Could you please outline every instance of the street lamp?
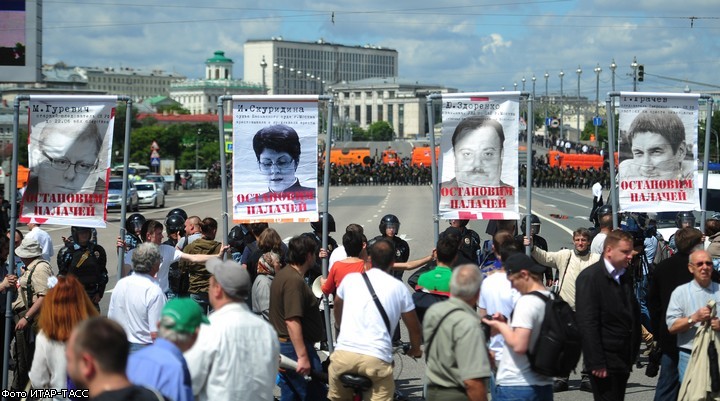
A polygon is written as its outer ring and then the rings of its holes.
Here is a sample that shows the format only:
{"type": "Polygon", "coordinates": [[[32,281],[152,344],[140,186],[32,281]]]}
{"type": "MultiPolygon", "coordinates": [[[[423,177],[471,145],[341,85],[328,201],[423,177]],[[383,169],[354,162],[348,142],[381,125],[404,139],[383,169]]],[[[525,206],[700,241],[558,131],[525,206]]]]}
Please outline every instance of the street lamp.
{"type": "Polygon", "coordinates": [[[561,69],[561,72],[559,73],[560,81],[560,90],[561,100],[560,121],[560,138],[564,138],[564,106],[563,85],[563,81],[564,73],[561,69]]]}
{"type": "Polygon", "coordinates": [[[265,76],[266,69],[268,64],[266,63],[265,58],[263,55],[261,61],[260,66],[262,69],[262,85],[263,95],[267,95],[266,86],[266,74],[265,76]]]}
{"type": "Polygon", "coordinates": [[[201,129],[198,129],[197,136],[196,134],[195,149],[195,172],[197,173],[199,170],[199,138],[201,134],[201,129]]]}
{"type": "MultiPolygon", "coordinates": [[[[594,71],[596,74],[596,91],[595,112],[595,118],[599,117],[599,77],[602,70],[598,62],[597,65],[594,69],[594,71]]],[[[594,131],[596,143],[599,143],[598,132],[598,124],[594,124],[594,131]]]]}
{"type": "Polygon", "coordinates": [[[524,77],[523,76],[521,80],[522,84],[522,90],[524,93],[525,89],[526,78],[524,77]]]}
{"type": "Polygon", "coordinates": [[[613,58],[611,63],[609,67],[611,69],[612,77],[612,90],[614,93],[615,89],[615,71],[617,67],[617,66],[613,58]]]}
{"type": "Polygon", "coordinates": [[[576,106],[577,120],[576,124],[577,134],[577,141],[579,142],[581,138],[580,131],[580,119],[579,121],[580,115],[580,80],[582,72],[580,65],[579,65],[576,71],[578,77],[577,84],[577,101],[576,106]]]}
{"type": "Polygon", "coordinates": [[[636,60],[636,57],[634,57],[631,66],[633,70],[633,91],[636,92],[637,90],[637,72],[638,64],[636,60]]]}
{"type": "Polygon", "coordinates": [[[544,99],[545,107],[545,132],[546,140],[549,136],[547,120],[548,118],[548,103],[549,98],[548,85],[549,74],[546,70],[546,73],[544,74],[545,82],[545,101],[544,99]]]}
{"type": "Polygon", "coordinates": [[[513,85],[514,87],[514,91],[517,91],[517,86],[518,86],[517,82],[514,82],[513,85]]]}

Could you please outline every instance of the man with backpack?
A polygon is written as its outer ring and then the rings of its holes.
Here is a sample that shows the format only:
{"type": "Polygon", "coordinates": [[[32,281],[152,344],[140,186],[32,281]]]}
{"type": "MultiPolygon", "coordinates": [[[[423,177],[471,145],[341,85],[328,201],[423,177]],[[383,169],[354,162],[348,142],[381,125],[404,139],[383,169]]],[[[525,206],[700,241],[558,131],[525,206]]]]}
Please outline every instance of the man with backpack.
{"type": "Polygon", "coordinates": [[[604,244],[603,259],[579,273],[576,282],[576,297],[577,319],[583,338],[582,342],[584,363],[591,374],[590,378],[594,400],[623,400],[628,379],[640,347],[640,311],[633,289],[632,276],[625,272],[633,256],[633,238],[630,233],[620,230],[614,230],[608,234],[604,244]]]}
{"type": "Polygon", "coordinates": [[[494,314],[491,319],[483,318],[482,322],[497,330],[504,338],[503,354],[496,376],[496,385],[493,401],[524,399],[542,401],[553,399],[553,377],[540,374],[532,368],[529,355],[538,351],[537,343],[546,313],[546,301],[531,292],[536,292],[548,297],[553,297],[543,283],[544,267],[537,264],[527,255],[520,253],[511,254],[503,263],[511,285],[522,295],[518,300],[508,322],[501,313],[494,314]]]}

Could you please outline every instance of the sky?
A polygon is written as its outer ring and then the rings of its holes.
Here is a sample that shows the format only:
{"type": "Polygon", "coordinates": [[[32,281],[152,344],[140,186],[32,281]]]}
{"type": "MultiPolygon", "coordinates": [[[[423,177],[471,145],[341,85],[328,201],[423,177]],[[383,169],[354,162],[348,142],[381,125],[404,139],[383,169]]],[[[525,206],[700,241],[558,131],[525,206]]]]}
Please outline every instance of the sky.
{"type": "Polygon", "coordinates": [[[437,1],[419,0],[334,0],[268,0],[262,1],[178,0],[173,2],[154,0],[43,0],[43,63],[50,64],[61,61],[72,66],[109,67],[130,67],[177,72],[193,79],[203,77],[205,60],[219,49],[235,61],[234,77],[243,77],[243,43],[249,39],[268,39],[279,36],[292,41],[315,41],[319,39],[352,46],[370,44],[395,49],[399,52],[399,78],[430,84],[438,84],[464,91],[486,91],[521,89],[524,76],[526,92],[532,92],[532,75],[536,76],[536,92],[538,96],[545,94],[545,72],[550,95],[560,93],[560,72],[564,70],[563,89],[566,95],[576,95],[578,90],[578,66],[580,70],[580,96],[595,98],[597,74],[593,70],[598,64],[602,70],[599,76],[600,100],[612,89],[610,65],[613,59],[617,65],[615,73],[616,91],[632,90],[632,64],[634,56],[645,69],[645,81],[638,83],[638,90],[652,92],[682,92],[688,85],[693,92],[720,91],[720,8],[715,0],[452,0],[437,1]]]}

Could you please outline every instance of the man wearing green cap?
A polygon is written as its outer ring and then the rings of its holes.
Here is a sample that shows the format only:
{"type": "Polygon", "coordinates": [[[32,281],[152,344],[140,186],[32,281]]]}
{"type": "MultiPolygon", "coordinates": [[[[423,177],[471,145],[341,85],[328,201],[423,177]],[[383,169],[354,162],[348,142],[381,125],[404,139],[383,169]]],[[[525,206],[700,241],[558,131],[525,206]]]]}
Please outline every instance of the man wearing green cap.
{"type": "Polygon", "coordinates": [[[166,397],[176,401],[193,401],[192,385],[188,368],[183,353],[191,348],[196,341],[201,323],[209,324],[209,321],[198,304],[190,298],[174,298],[167,303],[163,309],[158,324],[158,337],[152,345],[144,348],[130,355],[127,367],[127,376],[132,383],[156,389],[166,397]]]}

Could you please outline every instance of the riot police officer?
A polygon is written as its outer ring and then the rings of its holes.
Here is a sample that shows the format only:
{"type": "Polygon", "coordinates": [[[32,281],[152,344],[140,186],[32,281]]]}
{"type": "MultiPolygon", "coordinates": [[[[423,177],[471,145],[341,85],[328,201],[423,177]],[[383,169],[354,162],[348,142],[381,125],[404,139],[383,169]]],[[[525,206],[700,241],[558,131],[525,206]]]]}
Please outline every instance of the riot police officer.
{"type": "Polygon", "coordinates": [[[539,235],[540,231],[541,223],[539,217],[534,214],[530,214],[531,220],[530,231],[528,234],[526,223],[526,219],[524,216],[521,222],[521,228],[522,234],[517,236],[516,237],[516,241],[521,245],[523,241],[523,236],[532,235],[532,241],[533,245],[545,251],[548,251],[548,247],[547,242],[543,237],[539,235]]]}
{"type": "Polygon", "coordinates": [[[481,251],[481,240],[479,234],[473,230],[466,227],[470,221],[466,219],[455,219],[453,220],[449,220],[450,226],[456,228],[460,237],[459,239],[458,258],[455,265],[459,265],[467,263],[477,264],[479,255],[481,251]]]}
{"type": "MultiPolygon", "coordinates": [[[[302,234],[314,239],[317,243],[316,262],[314,267],[309,270],[306,276],[306,280],[310,286],[316,278],[322,275],[322,261],[319,256],[319,252],[322,244],[323,231],[323,221],[326,217],[328,220],[328,233],[335,232],[336,230],[336,224],[334,218],[330,213],[320,212],[318,221],[310,223],[313,232],[302,234]]],[[[337,248],[338,246],[337,242],[328,234],[327,253],[327,257],[329,257],[333,250],[337,248]]]]}
{"type": "MultiPolygon", "coordinates": [[[[400,222],[397,216],[391,214],[387,214],[380,220],[379,229],[381,235],[377,236],[369,241],[368,247],[372,246],[376,241],[383,238],[387,238],[392,241],[395,248],[395,262],[403,263],[408,261],[410,253],[410,249],[407,242],[397,236],[400,226],[400,222]]],[[[392,275],[396,278],[401,280],[404,272],[401,270],[393,270],[392,275]]]]}
{"type": "MultiPolygon", "coordinates": [[[[168,238],[163,244],[169,245],[175,248],[180,240],[185,236],[185,219],[182,217],[185,212],[181,209],[173,209],[166,217],[165,225],[168,238]],[[180,211],[181,213],[174,211],[180,211]]],[[[179,295],[184,295],[184,289],[189,279],[187,272],[183,273],[179,266],[179,262],[170,263],[168,274],[169,291],[168,298],[173,298],[179,295]]]]}
{"type": "Polygon", "coordinates": [[[145,217],[139,213],[134,213],[127,218],[125,224],[125,235],[124,242],[127,250],[136,248],[139,244],[143,242],[140,234],[142,226],[146,221],[145,217]]]}
{"type": "Polygon", "coordinates": [[[59,252],[57,258],[58,269],[59,275],[75,275],[80,282],[84,287],[86,292],[98,311],[100,311],[99,304],[104,294],[106,285],[108,281],[108,274],[106,266],[107,262],[107,256],[104,248],[91,240],[92,234],[92,228],[74,226],[71,228],[73,243],[68,242],[59,252]]]}

